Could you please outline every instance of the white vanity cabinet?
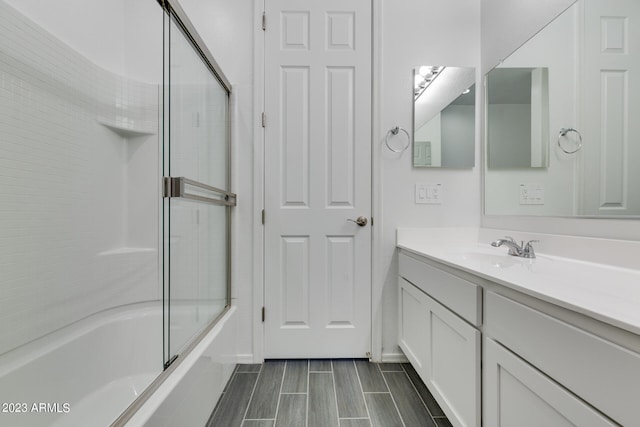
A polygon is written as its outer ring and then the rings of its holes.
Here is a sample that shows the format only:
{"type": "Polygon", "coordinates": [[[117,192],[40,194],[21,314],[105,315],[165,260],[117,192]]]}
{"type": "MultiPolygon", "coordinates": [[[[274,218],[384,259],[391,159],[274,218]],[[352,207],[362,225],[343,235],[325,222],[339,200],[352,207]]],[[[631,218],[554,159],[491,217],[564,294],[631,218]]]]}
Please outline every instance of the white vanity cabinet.
{"type": "Polygon", "coordinates": [[[483,344],[484,349],[483,362],[483,417],[485,426],[550,427],[578,426],[601,427],[617,426],[581,400],[517,356],[490,338],[485,338],[483,344]]]}
{"type": "Polygon", "coordinates": [[[399,253],[399,344],[454,426],[516,427],[609,426],[640,426],[640,335],[563,307],[561,302],[557,304],[510,287],[508,283],[493,281],[487,273],[476,275],[468,267],[464,270],[403,250],[399,253]]]}
{"type": "Polygon", "coordinates": [[[399,280],[400,346],[436,399],[451,422],[455,426],[480,426],[480,380],[481,334],[477,327],[481,316],[480,305],[481,288],[476,285],[437,269],[407,254],[401,254],[401,276],[399,280]],[[455,309],[461,311],[474,322],[473,324],[463,318],[455,309]],[[452,305],[445,306],[448,301],[452,305]]]}
{"type": "MultiPolygon", "coordinates": [[[[579,426],[640,425],[640,354],[595,334],[586,323],[578,327],[581,318],[566,310],[556,310],[556,317],[543,312],[545,305],[537,309],[508,297],[490,291],[485,293],[484,356],[484,417],[488,426],[527,424],[504,422],[505,408],[521,407],[519,417],[527,418],[526,411],[538,407],[545,407],[548,420],[537,425],[554,426],[575,425],[579,426]],[[505,381],[512,383],[520,392],[505,385],[505,381]],[[565,424],[568,419],[573,424],[565,424]]],[[[609,331],[617,334],[620,342],[636,348],[640,337],[613,328],[609,331]]],[[[542,415],[536,415],[538,421],[542,415]]]]}

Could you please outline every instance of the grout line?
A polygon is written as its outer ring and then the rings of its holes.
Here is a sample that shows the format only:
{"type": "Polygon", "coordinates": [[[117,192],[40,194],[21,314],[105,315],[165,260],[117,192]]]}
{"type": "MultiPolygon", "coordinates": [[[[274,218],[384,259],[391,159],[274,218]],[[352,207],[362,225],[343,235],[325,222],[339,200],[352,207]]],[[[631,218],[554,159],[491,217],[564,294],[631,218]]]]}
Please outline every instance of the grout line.
{"type": "Polygon", "coordinates": [[[355,360],[352,360],[357,378],[359,383],[365,408],[367,413],[367,417],[371,423],[369,424],[373,424],[368,406],[365,397],[362,385],[362,382],[360,377],[359,372],[355,363],[355,360]]]}
{"type": "MultiPolygon", "coordinates": [[[[403,365],[403,371],[409,382],[425,408],[427,412],[431,417],[431,418],[435,420],[435,419],[434,415],[430,412],[429,408],[425,401],[423,397],[418,391],[416,386],[406,370],[403,365]]],[[[425,386],[426,388],[426,384],[424,384],[425,386]]]]}
{"type": "Polygon", "coordinates": [[[281,380],[280,388],[278,392],[278,396],[275,415],[274,416],[274,427],[277,422],[280,405],[281,398],[282,396],[282,392],[284,381],[284,379],[286,375],[288,363],[285,359],[285,364],[281,380]]]}
{"type": "Polygon", "coordinates": [[[307,359],[307,391],[306,396],[307,394],[306,403],[306,410],[305,423],[305,427],[308,427],[309,419],[309,411],[310,389],[310,359],[307,359]]]}
{"type": "MultiPolygon", "coordinates": [[[[264,364],[261,364],[261,366],[257,376],[249,399],[242,418],[242,424],[246,418],[247,413],[253,398],[259,380],[262,373],[263,368],[264,364]]],[[[275,425],[275,420],[274,423],[275,425]]]]}
{"type": "Polygon", "coordinates": [[[340,425],[340,418],[338,402],[337,395],[337,388],[335,376],[335,372],[333,363],[334,361],[332,360],[330,361],[331,365],[331,371],[330,371],[332,379],[333,387],[334,403],[335,401],[336,412],[338,423],[339,427],[340,425]]]}
{"type": "Polygon", "coordinates": [[[231,376],[225,385],[223,391],[222,391],[220,396],[207,422],[207,423],[211,420],[215,418],[215,416],[219,409],[219,405],[222,401],[227,393],[228,390],[230,385],[235,381],[237,373],[240,364],[236,364],[236,365],[233,372],[231,376]]]}
{"type": "Polygon", "coordinates": [[[395,399],[386,379],[383,372],[381,372],[381,374],[386,385],[390,395],[395,408],[400,418],[402,425],[406,427],[406,425],[396,403],[395,399]]]}
{"type": "MultiPolygon", "coordinates": [[[[403,368],[401,363],[394,363],[400,366],[399,368],[395,368],[400,370],[385,370],[383,371],[381,367],[380,366],[380,371],[382,372],[404,372],[403,368]]],[[[385,363],[383,363],[378,364],[381,365],[385,363]]]]}

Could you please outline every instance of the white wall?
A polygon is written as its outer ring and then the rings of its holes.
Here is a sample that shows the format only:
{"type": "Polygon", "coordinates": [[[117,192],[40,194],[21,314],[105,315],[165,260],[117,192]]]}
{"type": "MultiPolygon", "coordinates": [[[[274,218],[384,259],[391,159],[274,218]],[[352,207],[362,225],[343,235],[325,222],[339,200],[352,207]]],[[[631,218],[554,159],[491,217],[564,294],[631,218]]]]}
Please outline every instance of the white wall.
{"type": "Polygon", "coordinates": [[[484,74],[495,66],[541,29],[556,16],[572,4],[576,0],[481,0],[482,70],[484,74]]]}
{"type": "MultiPolygon", "coordinates": [[[[380,90],[374,104],[374,147],[378,152],[376,185],[374,193],[376,199],[374,212],[375,228],[374,244],[377,256],[374,260],[374,322],[382,325],[382,354],[387,360],[399,354],[397,343],[397,258],[395,246],[395,231],[397,227],[454,226],[474,226],[479,224],[480,212],[480,176],[479,167],[463,169],[411,168],[411,149],[397,156],[385,149],[383,138],[389,129],[399,125],[411,132],[412,112],[413,67],[422,64],[431,64],[479,67],[480,4],[477,0],[439,1],[407,0],[386,0],[381,3],[378,18],[381,26],[374,29],[380,48],[377,73],[381,80],[373,84],[380,90]],[[442,205],[415,205],[414,200],[414,186],[417,181],[443,184],[444,197],[442,205]]],[[[480,164],[478,147],[476,149],[476,165],[480,164]]]]}
{"type": "Polygon", "coordinates": [[[66,0],[62,2],[44,2],[37,0],[4,0],[41,27],[54,34],[63,42],[98,65],[114,73],[124,74],[124,59],[122,53],[125,31],[124,6],[125,0],[111,1],[66,0]]]}

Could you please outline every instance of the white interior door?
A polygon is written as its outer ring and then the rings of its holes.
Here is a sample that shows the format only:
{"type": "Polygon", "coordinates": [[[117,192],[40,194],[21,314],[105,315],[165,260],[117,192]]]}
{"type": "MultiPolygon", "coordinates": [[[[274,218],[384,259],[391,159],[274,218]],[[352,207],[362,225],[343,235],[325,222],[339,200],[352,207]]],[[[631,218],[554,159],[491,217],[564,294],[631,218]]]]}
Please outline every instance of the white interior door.
{"type": "Polygon", "coordinates": [[[640,92],[640,2],[636,0],[586,0],[583,5],[584,18],[582,83],[583,133],[584,144],[582,151],[583,169],[580,214],[591,215],[640,215],[640,193],[635,190],[640,179],[640,168],[635,163],[640,157],[640,97],[632,95],[640,92]]]}
{"type": "Polygon", "coordinates": [[[265,63],[265,330],[265,354],[266,358],[329,357],[364,357],[371,348],[371,6],[370,0],[266,0],[265,63]],[[361,216],[368,220],[364,227],[348,220],[361,216]]]}

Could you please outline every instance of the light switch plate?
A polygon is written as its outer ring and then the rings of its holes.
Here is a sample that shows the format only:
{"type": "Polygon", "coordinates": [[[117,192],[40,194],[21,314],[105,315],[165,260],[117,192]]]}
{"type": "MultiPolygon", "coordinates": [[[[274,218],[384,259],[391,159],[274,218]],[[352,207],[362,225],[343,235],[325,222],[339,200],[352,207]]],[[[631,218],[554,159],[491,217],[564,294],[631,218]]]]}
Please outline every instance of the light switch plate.
{"type": "Polygon", "coordinates": [[[434,183],[415,183],[415,204],[442,204],[443,189],[442,184],[434,183]]]}
{"type": "Polygon", "coordinates": [[[544,184],[520,184],[519,191],[519,199],[521,205],[544,205],[544,184]]]}

